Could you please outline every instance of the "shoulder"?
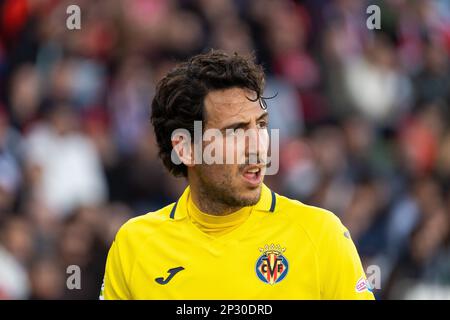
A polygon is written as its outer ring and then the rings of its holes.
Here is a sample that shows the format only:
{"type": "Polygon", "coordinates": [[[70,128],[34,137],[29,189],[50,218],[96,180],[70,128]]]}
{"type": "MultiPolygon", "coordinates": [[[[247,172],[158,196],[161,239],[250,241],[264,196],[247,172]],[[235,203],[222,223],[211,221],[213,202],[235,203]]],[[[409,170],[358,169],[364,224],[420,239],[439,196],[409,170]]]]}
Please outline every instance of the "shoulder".
{"type": "Polygon", "coordinates": [[[281,195],[277,195],[277,211],[285,215],[290,219],[294,220],[294,221],[312,225],[312,224],[323,225],[327,227],[335,227],[341,225],[341,222],[338,216],[337,216],[332,212],[326,209],[306,204],[294,199],[289,198],[281,195]]]}
{"type": "Polygon", "coordinates": [[[285,196],[277,195],[277,210],[279,214],[284,216],[288,222],[296,226],[306,233],[313,242],[317,244],[331,235],[338,234],[342,234],[347,231],[347,230],[342,223],[339,217],[332,212],[328,210],[318,207],[305,204],[297,200],[291,199],[285,196]]]}
{"type": "Polygon", "coordinates": [[[156,211],[150,212],[130,219],[121,226],[116,235],[114,241],[120,243],[127,243],[134,242],[138,243],[147,237],[160,230],[167,222],[171,221],[169,214],[175,203],[172,203],[156,211]]]}

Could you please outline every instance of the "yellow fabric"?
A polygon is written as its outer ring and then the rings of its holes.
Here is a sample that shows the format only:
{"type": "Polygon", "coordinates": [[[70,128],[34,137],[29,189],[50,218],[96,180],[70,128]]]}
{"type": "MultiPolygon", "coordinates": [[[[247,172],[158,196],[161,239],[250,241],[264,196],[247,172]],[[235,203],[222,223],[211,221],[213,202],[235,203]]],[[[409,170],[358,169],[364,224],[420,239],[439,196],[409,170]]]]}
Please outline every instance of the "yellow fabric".
{"type": "Polygon", "coordinates": [[[373,294],[365,287],[365,275],[356,249],[345,228],[337,217],[331,212],[274,194],[264,184],[259,202],[251,208],[251,215],[232,230],[220,236],[213,236],[200,230],[190,219],[187,212],[190,190],[188,186],[178,201],[155,212],[131,219],[120,228],[108,254],[101,298],[110,299],[320,299],[374,299],[373,294]],[[264,262],[260,264],[268,252],[272,252],[264,262]]]}
{"type": "Polygon", "coordinates": [[[192,196],[189,196],[187,201],[188,205],[188,215],[194,225],[197,227],[203,232],[215,237],[221,236],[235,229],[240,225],[247,220],[251,213],[252,207],[244,207],[237,211],[227,215],[219,216],[207,214],[198,209],[192,199],[192,196]]]}

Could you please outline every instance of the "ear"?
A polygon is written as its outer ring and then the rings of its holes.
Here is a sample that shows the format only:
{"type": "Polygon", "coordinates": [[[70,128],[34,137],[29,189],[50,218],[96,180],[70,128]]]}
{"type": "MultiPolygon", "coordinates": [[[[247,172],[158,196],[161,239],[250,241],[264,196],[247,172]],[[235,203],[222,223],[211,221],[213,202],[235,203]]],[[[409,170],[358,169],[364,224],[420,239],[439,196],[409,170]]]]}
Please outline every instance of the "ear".
{"type": "Polygon", "coordinates": [[[181,162],[188,167],[194,166],[194,151],[193,144],[191,139],[190,134],[187,130],[182,130],[173,134],[171,140],[173,151],[181,162]]]}

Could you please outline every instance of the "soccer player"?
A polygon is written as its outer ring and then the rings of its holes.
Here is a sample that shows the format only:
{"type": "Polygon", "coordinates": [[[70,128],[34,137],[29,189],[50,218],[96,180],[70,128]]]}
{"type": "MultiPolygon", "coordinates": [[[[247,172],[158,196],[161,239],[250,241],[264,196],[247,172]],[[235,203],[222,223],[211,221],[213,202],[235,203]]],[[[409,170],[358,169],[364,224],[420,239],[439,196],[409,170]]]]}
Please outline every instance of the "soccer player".
{"type": "Polygon", "coordinates": [[[185,177],[189,185],[177,201],[159,210],[131,219],[120,228],[110,249],[100,298],[110,299],[374,299],[356,249],[347,230],[333,213],[280,195],[269,189],[263,182],[267,167],[269,138],[267,126],[268,116],[263,96],[264,74],[261,67],[250,58],[236,54],[230,55],[217,50],[193,57],[170,72],[159,82],[152,104],[151,118],[159,148],[159,154],[164,164],[173,175],[185,177]],[[216,148],[216,156],[233,155],[233,162],[218,162],[196,161],[197,151],[205,152],[213,143],[216,148]],[[195,135],[195,120],[202,124],[201,135],[209,131],[222,134],[208,141],[188,138],[195,135]],[[255,132],[240,138],[238,132],[255,132]],[[185,134],[173,134],[182,128],[185,134]]]}

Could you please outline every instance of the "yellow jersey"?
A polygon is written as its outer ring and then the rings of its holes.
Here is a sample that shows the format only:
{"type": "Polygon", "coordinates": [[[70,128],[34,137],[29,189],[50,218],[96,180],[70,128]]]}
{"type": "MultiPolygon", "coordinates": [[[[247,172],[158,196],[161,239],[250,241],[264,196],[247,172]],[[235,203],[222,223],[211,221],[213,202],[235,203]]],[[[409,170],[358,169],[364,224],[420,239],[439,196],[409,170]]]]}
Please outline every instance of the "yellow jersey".
{"type": "MultiPolygon", "coordinates": [[[[108,254],[100,299],[212,299],[216,300],[241,299],[251,300],[302,299],[375,299],[364,272],[356,249],[347,230],[333,213],[277,194],[263,184],[259,201],[249,208],[248,217],[230,231],[216,235],[204,232],[188,215],[190,190],[188,186],[178,201],[156,211],[131,219],[120,228],[108,254]]],[[[240,217],[248,215],[240,213],[240,217]]]]}

